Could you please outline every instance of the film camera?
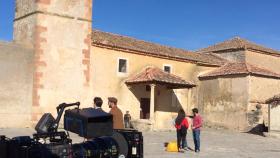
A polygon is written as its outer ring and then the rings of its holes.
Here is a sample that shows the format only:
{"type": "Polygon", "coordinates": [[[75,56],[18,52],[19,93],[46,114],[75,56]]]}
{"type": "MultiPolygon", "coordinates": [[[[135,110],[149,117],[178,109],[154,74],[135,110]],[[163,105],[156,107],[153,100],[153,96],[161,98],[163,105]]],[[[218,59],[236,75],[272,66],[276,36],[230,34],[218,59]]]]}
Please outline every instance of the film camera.
{"type": "Polygon", "coordinates": [[[143,138],[142,133],[136,130],[117,129],[113,129],[112,119],[112,115],[102,111],[91,108],[79,109],[80,102],[68,104],[62,103],[57,108],[57,116],[56,120],[50,113],[45,113],[38,122],[35,128],[36,132],[32,138],[28,136],[20,136],[10,139],[4,136],[0,136],[0,158],[143,158],[143,138]],[[83,137],[88,141],[72,144],[68,131],[75,133],[82,137],[83,137]],[[64,109],[75,106],[75,108],[66,110],[64,116],[64,131],[58,131],[59,122],[60,122],[64,109]]]}

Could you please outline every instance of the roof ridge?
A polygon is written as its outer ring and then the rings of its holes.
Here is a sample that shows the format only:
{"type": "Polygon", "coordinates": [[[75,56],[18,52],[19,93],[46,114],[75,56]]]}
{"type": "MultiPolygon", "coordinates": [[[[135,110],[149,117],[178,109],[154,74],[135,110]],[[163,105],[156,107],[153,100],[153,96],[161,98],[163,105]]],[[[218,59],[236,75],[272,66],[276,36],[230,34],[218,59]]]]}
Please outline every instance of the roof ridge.
{"type": "Polygon", "coordinates": [[[153,77],[151,70],[152,72],[153,67],[147,67],[145,70],[147,74],[148,79],[153,80],[154,80],[154,75],[153,77]]]}
{"type": "Polygon", "coordinates": [[[199,52],[198,53],[207,48],[211,47],[215,47],[220,44],[224,43],[226,41],[221,41],[223,42],[218,42],[210,45],[210,46],[203,48],[201,48],[195,51],[195,52],[199,52]]]}
{"type": "Polygon", "coordinates": [[[266,71],[270,73],[275,74],[280,76],[280,74],[278,73],[268,69],[261,66],[256,65],[246,62],[249,67],[250,67],[250,71],[253,73],[256,73],[251,69],[254,68],[259,69],[263,71],[266,71]]]}
{"type": "Polygon", "coordinates": [[[261,45],[251,41],[245,38],[241,38],[238,40],[242,43],[243,47],[243,48],[247,50],[250,46],[251,45],[255,45],[266,48],[268,47],[262,46],[261,45]]]}
{"type": "Polygon", "coordinates": [[[100,30],[96,29],[92,29],[93,32],[97,32],[109,34],[122,37],[134,39],[139,40],[137,39],[136,38],[125,35],[114,33],[100,30]]]}
{"type": "Polygon", "coordinates": [[[255,75],[260,75],[270,77],[275,77],[280,78],[280,74],[276,72],[274,72],[270,70],[257,65],[254,65],[247,62],[230,62],[214,70],[201,73],[199,75],[200,78],[207,77],[223,76],[230,75],[240,74],[255,75]]]}
{"type": "MultiPolygon", "coordinates": [[[[196,53],[203,56],[204,55],[209,55],[219,59],[219,60],[224,61],[224,64],[228,63],[230,61],[214,53],[209,52],[211,53],[200,53],[198,52],[196,53]]],[[[222,65],[221,64],[221,66],[222,66],[222,65]]]]}
{"type": "Polygon", "coordinates": [[[124,50],[124,51],[138,54],[151,56],[161,58],[166,58],[172,60],[179,60],[183,62],[188,62],[196,64],[206,64],[216,66],[220,66],[225,61],[220,58],[203,54],[199,54],[192,51],[186,50],[181,48],[177,48],[147,41],[137,39],[133,37],[125,36],[101,31],[94,29],[96,30],[92,30],[91,39],[92,39],[91,44],[95,46],[105,47],[114,49],[119,50],[124,50]]]}
{"type": "Polygon", "coordinates": [[[280,56],[280,51],[261,44],[256,43],[245,38],[239,37],[240,36],[236,36],[227,40],[222,41],[201,49],[196,50],[195,52],[205,53],[210,52],[220,51],[232,49],[243,49],[247,50],[249,49],[256,50],[267,53],[271,54],[275,54],[280,56]]]}
{"type": "Polygon", "coordinates": [[[146,67],[144,71],[145,72],[141,71],[135,75],[137,76],[141,75],[140,76],[139,78],[136,78],[132,76],[127,79],[126,79],[125,83],[128,84],[138,83],[145,82],[149,83],[151,82],[166,83],[172,86],[172,85],[176,87],[176,85],[180,85],[182,87],[190,87],[188,88],[195,86],[192,81],[187,81],[181,77],[176,75],[164,72],[163,70],[156,66],[153,67],[146,67]],[[149,75],[142,75],[140,74],[146,73],[147,69],[149,69],[148,72],[149,75]],[[149,77],[152,76],[151,78],[149,77]]]}
{"type": "Polygon", "coordinates": [[[137,38],[126,35],[119,34],[115,33],[107,32],[95,29],[94,29],[91,31],[97,32],[109,34],[116,36],[119,36],[120,37],[132,39],[136,41],[139,41],[152,44],[155,45],[167,48],[175,49],[183,51],[186,53],[196,53],[193,51],[181,48],[177,48],[172,46],[165,45],[158,43],[152,42],[154,41],[149,41],[141,39],[137,39],[137,38]]]}
{"type": "Polygon", "coordinates": [[[239,41],[240,48],[247,49],[246,39],[239,37],[237,39],[238,43],[239,41]]]}
{"type": "Polygon", "coordinates": [[[249,74],[252,73],[251,69],[251,65],[247,62],[244,62],[246,69],[249,74]]]}

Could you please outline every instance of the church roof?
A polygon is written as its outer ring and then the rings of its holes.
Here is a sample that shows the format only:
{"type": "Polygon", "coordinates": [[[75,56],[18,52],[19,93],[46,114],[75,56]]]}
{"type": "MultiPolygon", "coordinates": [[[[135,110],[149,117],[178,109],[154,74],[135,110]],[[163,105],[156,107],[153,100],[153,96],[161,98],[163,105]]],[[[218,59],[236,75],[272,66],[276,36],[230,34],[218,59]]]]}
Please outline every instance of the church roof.
{"type": "Polygon", "coordinates": [[[158,44],[145,41],[121,35],[94,30],[92,32],[92,45],[101,47],[105,47],[129,52],[156,57],[185,61],[194,63],[211,65],[216,66],[220,66],[224,64],[225,60],[216,56],[209,54],[205,54],[195,53],[187,50],[175,48],[158,44]]]}
{"type": "Polygon", "coordinates": [[[268,77],[276,78],[280,78],[280,74],[272,72],[272,71],[262,68],[258,67],[254,65],[243,62],[239,63],[228,63],[223,66],[209,72],[199,75],[199,78],[205,78],[222,76],[241,75],[254,75],[268,77]]]}
{"type": "Polygon", "coordinates": [[[203,53],[210,52],[218,52],[236,50],[254,50],[263,52],[269,54],[273,55],[280,56],[280,51],[274,50],[249,41],[245,39],[243,39],[239,37],[235,37],[235,38],[228,40],[225,41],[199,50],[197,52],[203,53]]]}
{"type": "Polygon", "coordinates": [[[190,88],[195,86],[196,85],[189,81],[187,81],[178,76],[165,72],[159,68],[155,67],[147,67],[142,71],[135,75],[127,79],[125,83],[129,85],[142,83],[151,84],[149,83],[159,84],[163,84],[173,88],[190,88]]]}

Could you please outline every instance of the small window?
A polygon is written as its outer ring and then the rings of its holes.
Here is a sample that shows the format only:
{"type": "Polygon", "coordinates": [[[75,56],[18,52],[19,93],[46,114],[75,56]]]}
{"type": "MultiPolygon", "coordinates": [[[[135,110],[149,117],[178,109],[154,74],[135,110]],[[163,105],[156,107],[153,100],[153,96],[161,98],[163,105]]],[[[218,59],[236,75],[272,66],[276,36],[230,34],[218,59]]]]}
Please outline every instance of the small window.
{"type": "Polygon", "coordinates": [[[171,66],[166,66],[165,64],[164,69],[164,71],[168,73],[172,72],[171,71],[171,66]]]}
{"type": "Polygon", "coordinates": [[[127,72],[127,60],[125,59],[119,59],[118,68],[118,72],[125,73],[127,72]]]}

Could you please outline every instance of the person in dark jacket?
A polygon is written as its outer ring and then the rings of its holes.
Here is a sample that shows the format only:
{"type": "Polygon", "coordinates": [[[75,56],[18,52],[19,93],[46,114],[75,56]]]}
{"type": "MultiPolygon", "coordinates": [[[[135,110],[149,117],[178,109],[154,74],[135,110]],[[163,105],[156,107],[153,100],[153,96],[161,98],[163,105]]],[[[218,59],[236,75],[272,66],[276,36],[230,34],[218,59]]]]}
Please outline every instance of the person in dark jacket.
{"type": "Polygon", "coordinates": [[[93,107],[94,105],[94,109],[99,110],[103,112],[104,112],[102,108],[103,100],[99,97],[95,97],[93,100],[93,105],[94,103],[93,107]]]}
{"type": "Polygon", "coordinates": [[[187,132],[187,130],[189,126],[187,119],[186,118],[185,119],[186,115],[183,109],[181,109],[178,111],[178,115],[175,120],[175,125],[177,136],[177,142],[178,152],[182,152],[184,147],[185,147],[186,138],[187,132]]]}

